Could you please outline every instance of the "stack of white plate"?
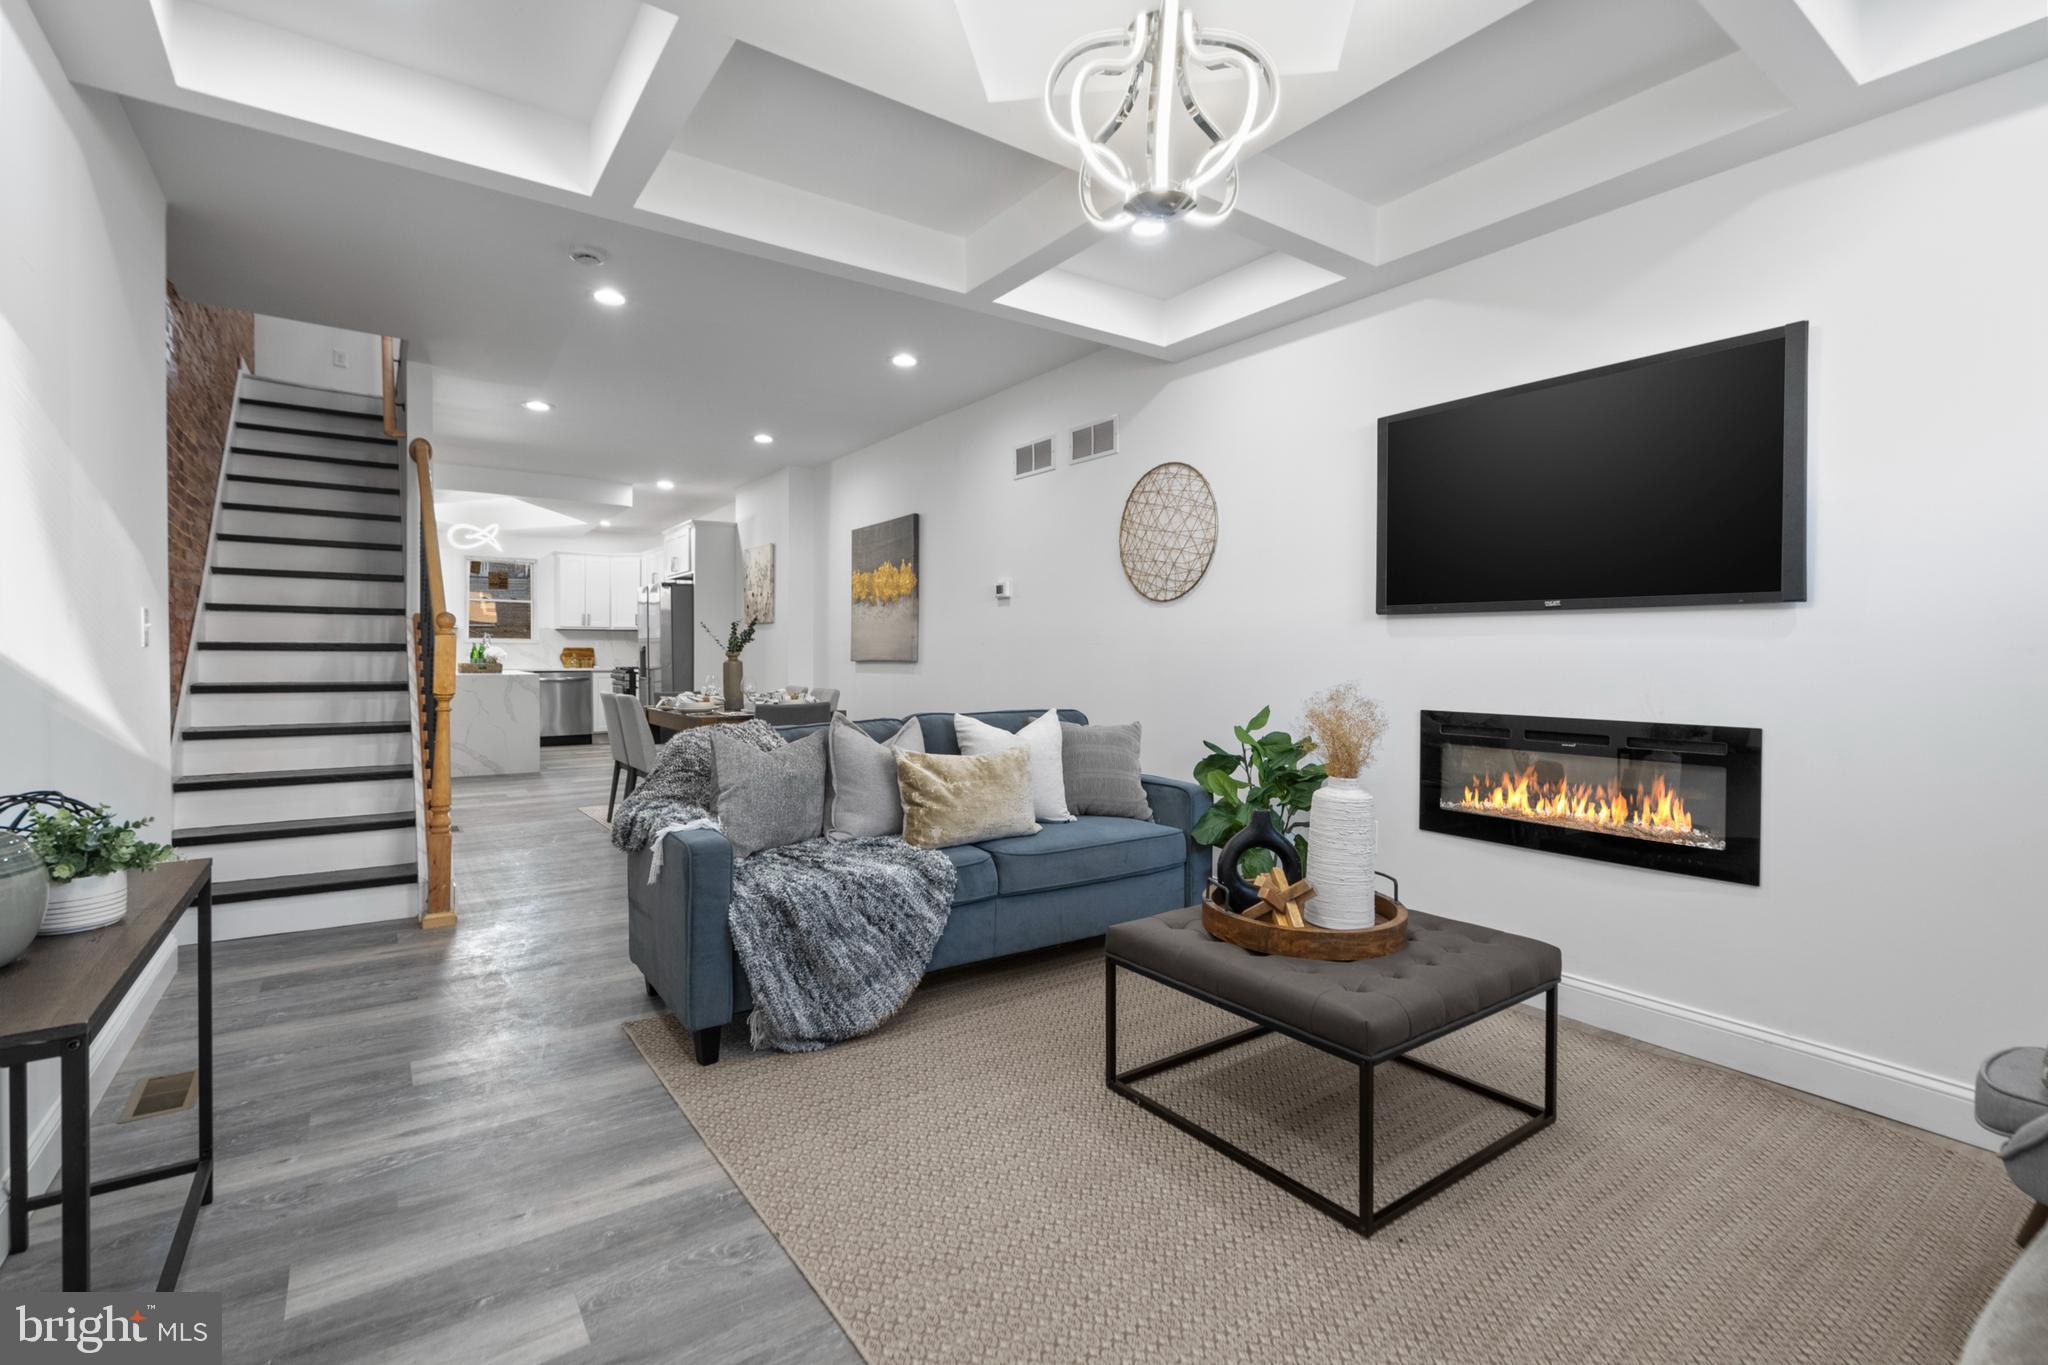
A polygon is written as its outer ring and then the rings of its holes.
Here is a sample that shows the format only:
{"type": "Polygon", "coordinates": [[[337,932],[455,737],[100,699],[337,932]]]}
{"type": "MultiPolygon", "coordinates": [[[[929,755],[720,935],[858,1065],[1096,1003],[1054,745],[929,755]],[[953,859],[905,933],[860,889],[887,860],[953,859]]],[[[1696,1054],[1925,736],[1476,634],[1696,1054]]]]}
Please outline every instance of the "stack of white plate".
{"type": "Polygon", "coordinates": [[[124,917],[127,907],[127,873],[122,872],[70,883],[52,885],[39,934],[52,935],[82,932],[115,923],[124,917]]]}

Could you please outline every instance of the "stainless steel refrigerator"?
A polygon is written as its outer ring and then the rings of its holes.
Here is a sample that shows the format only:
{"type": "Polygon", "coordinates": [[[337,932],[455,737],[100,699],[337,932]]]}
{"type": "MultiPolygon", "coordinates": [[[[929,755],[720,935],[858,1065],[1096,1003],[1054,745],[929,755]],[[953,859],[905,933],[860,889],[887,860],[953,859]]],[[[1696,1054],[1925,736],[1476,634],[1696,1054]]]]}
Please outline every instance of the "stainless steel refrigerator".
{"type": "Polygon", "coordinates": [[[647,704],[686,690],[694,685],[694,583],[684,578],[650,586],[641,591],[638,618],[640,699],[647,704]]]}

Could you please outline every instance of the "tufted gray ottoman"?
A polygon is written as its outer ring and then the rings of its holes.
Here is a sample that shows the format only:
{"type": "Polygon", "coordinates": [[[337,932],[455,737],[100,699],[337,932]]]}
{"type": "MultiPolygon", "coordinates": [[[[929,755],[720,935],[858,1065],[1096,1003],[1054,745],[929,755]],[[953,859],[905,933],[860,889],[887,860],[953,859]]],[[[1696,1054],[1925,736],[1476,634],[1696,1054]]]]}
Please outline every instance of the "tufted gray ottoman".
{"type": "Polygon", "coordinates": [[[1556,1008],[1562,956],[1556,947],[1524,937],[1410,911],[1408,945],[1388,957],[1348,963],[1262,956],[1214,939],[1202,927],[1199,906],[1112,926],[1106,936],[1105,1081],[1109,1088],[1365,1236],[1552,1123],[1556,1115],[1556,1008]],[[1360,1206],[1354,1213],[1133,1087],[1138,1081],[1269,1033],[1281,1033],[1355,1064],[1359,1070],[1360,1206]],[[1391,1202],[1375,1207],[1373,1184],[1373,1070],[1383,1062],[1398,1062],[1532,1116],[1530,1120],[1391,1202]],[[1539,1105],[1405,1055],[1419,1046],[1538,995],[1546,995],[1544,1098],[1539,1105]],[[1253,1027],[1127,1070],[1117,1070],[1116,990],[1118,969],[1131,970],[1252,1022],[1253,1027]]]}

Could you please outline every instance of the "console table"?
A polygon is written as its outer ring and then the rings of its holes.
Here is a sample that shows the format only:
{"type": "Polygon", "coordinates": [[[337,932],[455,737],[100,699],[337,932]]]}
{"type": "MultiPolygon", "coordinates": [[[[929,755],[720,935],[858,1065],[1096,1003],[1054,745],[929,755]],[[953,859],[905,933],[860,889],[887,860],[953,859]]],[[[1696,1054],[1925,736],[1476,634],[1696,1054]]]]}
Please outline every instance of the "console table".
{"type": "Polygon", "coordinates": [[[96,930],[35,939],[22,956],[0,970],[0,1061],[9,1075],[9,1248],[17,1253],[27,1249],[30,1211],[61,1204],[62,1286],[67,1293],[91,1289],[89,1197],[159,1180],[191,1175],[191,1185],[156,1289],[174,1290],[199,1207],[212,1202],[213,1150],[212,1063],[211,862],[196,858],[129,875],[129,908],[123,921],[96,930]],[[197,1022],[198,1146],[196,1158],[93,1182],[90,1171],[90,1046],[187,909],[197,909],[197,1022]],[[26,1074],[28,1063],[49,1058],[60,1061],[61,1189],[29,1197],[26,1074]]]}

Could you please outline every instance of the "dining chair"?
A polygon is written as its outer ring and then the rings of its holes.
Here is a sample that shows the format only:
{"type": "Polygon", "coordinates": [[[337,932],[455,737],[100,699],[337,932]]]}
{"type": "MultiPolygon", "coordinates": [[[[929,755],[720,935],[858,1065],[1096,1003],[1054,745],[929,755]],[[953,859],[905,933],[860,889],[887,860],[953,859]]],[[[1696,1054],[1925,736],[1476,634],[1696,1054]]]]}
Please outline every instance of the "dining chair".
{"type": "Polygon", "coordinates": [[[625,724],[620,719],[618,703],[621,699],[632,700],[623,693],[600,693],[599,698],[605,716],[607,737],[614,765],[611,777],[605,818],[609,824],[616,804],[621,772],[629,773],[627,794],[631,795],[631,781],[625,724]]]}
{"type": "Polygon", "coordinates": [[[616,693],[614,703],[617,729],[621,732],[625,751],[626,777],[626,796],[630,796],[639,782],[651,772],[658,762],[660,751],[645,710],[636,697],[616,693]]]}
{"type": "Polygon", "coordinates": [[[817,687],[807,688],[811,700],[825,704],[829,709],[837,711],[840,695],[840,689],[817,687]]]}

